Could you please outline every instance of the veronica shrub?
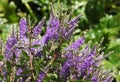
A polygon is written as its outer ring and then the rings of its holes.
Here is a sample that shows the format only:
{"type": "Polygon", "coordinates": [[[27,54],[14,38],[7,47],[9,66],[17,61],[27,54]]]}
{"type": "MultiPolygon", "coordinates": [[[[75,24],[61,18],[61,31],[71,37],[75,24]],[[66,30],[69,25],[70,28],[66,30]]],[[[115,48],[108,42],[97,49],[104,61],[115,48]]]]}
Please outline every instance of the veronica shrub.
{"type": "Polygon", "coordinates": [[[0,62],[3,62],[1,68],[1,81],[4,82],[44,82],[42,81],[49,82],[71,82],[69,81],[76,82],[74,81],[80,82],[84,81],[97,82],[112,82],[113,78],[112,72],[108,70],[106,71],[102,65],[102,61],[105,59],[103,50],[100,48],[101,43],[95,44],[92,48],[90,43],[85,41],[85,35],[81,36],[76,40],[72,43],[71,42],[72,36],[73,38],[73,33],[78,22],[81,17],[81,15],[78,16],[72,19],[69,19],[68,15],[62,17],[55,14],[54,10],[52,9],[50,14],[50,18],[47,24],[45,26],[45,23],[46,17],[42,17],[44,18],[36,25],[32,27],[27,21],[24,17],[20,19],[18,32],[13,31],[13,32],[10,36],[6,42],[5,47],[3,50],[4,59],[0,62]],[[47,27],[43,29],[46,30],[44,34],[42,32],[43,27],[47,27]]]}

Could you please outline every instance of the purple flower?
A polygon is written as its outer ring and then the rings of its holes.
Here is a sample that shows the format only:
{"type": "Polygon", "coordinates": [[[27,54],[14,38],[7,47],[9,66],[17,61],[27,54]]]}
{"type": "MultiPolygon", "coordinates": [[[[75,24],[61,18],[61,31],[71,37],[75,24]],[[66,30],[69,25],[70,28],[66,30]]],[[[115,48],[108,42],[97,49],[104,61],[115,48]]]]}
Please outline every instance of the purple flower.
{"type": "Polygon", "coordinates": [[[4,79],[4,81],[7,77],[7,70],[2,70],[1,73],[4,79]]]}
{"type": "Polygon", "coordinates": [[[56,15],[55,15],[53,10],[52,10],[50,15],[50,19],[47,26],[47,30],[45,35],[46,35],[50,38],[48,39],[53,39],[57,40],[59,35],[58,32],[59,34],[60,21],[56,15]]]}
{"type": "Polygon", "coordinates": [[[52,9],[50,16],[49,23],[48,21],[47,29],[51,28],[55,28],[53,29],[58,30],[60,25],[60,22],[58,18],[55,14],[53,10],[52,9]]]}
{"type": "Polygon", "coordinates": [[[35,55],[35,57],[40,57],[44,54],[40,51],[38,51],[35,55]]]}
{"type": "Polygon", "coordinates": [[[81,15],[78,15],[78,16],[69,21],[68,24],[70,29],[75,27],[76,26],[79,19],[80,19],[81,15]]]}
{"type": "Polygon", "coordinates": [[[52,28],[48,28],[45,35],[48,39],[48,41],[52,39],[54,39],[54,37],[58,34],[55,34],[55,31],[57,31],[52,28]]]}
{"type": "Polygon", "coordinates": [[[15,56],[15,60],[17,63],[21,54],[21,50],[17,48],[16,48],[14,52],[15,56]]]}
{"type": "MultiPolygon", "coordinates": [[[[70,75],[70,71],[71,63],[70,64],[67,60],[63,65],[61,70],[60,73],[60,78],[63,78],[64,81],[66,81],[68,76],[70,75]]],[[[72,60],[71,59],[71,61],[72,61],[72,60]]]]}
{"type": "Polygon", "coordinates": [[[22,68],[18,68],[16,72],[16,75],[19,76],[20,76],[23,71],[22,68]]]}
{"type": "Polygon", "coordinates": [[[87,45],[81,53],[80,51],[80,55],[76,54],[74,50],[78,49],[80,45],[81,46],[83,44],[84,40],[83,38],[85,37],[83,37],[81,38],[76,41],[66,49],[66,55],[65,53],[66,60],[62,67],[62,69],[60,71],[60,75],[61,79],[65,80],[66,81],[69,76],[74,76],[76,77],[71,77],[75,80],[80,79],[78,78],[83,77],[84,80],[90,80],[88,81],[92,80],[90,81],[95,82],[103,81],[99,78],[103,76],[99,74],[101,74],[99,70],[98,71],[100,64],[100,63],[103,58],[103,53],[98,52],[97,53],[97,48],[95,45],[91,50],[88,48],[91,48],[87,45]],[[99,55],[97,54],[99,53],[99,55]]]}
{"type": "MultiPolygon", "coordinates": [[[[77,63],[80,63],[76,65],[78,66],[76,66],[78,72],[81,73],[85,73],[81,75],[84,77],[86,73],[87,74],[86,70],[87,71],[89,72],[89,69],[91,69],[91,67],[95,67],[97,66],[93,63],[97,62],[95,59],[96,52],[96,48],[93,48],[90,53],[86,54],[82,53],[85,55],[83,57],[83,55],[78,57],[77,61],[78,59],[77,63]],[[93,52],[94,50],[94,54],[93,52]],[[81,62],[80,60],[81,58],[81,62]],[[80,58],[79,59],[79,57],[80,57],[80,58]]],[[[84,48],[87,49],[87,48],[88,47],[84,48]]],[[[84,49],[83,51],[85,51],[84,49]]]]}
{"type": "Polygon", "coordinates": [[[17,44],[17,40],[15,36],[11,36],[10,39],[9,37],[6,43],[5,54],[4,55],[5,59],[10,60],[13,56],[14,52],[16,48],[14,49],[12,49],[15,44],[17,44]]]}
{"type": "Polygon", "coordinates": [[[39,75],[39,76],[36,82],[42,82],[46,75],[44,72],[40,72],[39,75]]]}
{"type": "Polygon", "coordinates": [[[64,78],[65,81],[69,75],[72,68],[73,68],[78,66],[76,66],[77,65],[78,59],[79,57],[78,57],[71,52],[74,50],[78,49],[84,43],[84,39],[85,37],[80,38],[64,50],[66,50],[66,52],[69,52],[64,55],[67,57],[67,59],[63,65],[61,71],[60,71],[60,77],[64,78]],[[70,51],[69,51],[70,50],[70,51]],[[72,51],[71,50],[72,50],[72,51]]]}
{"type": "Polygon", "coordinates": [[[75,50],[79,48],[84,42],[85,37],[84,36],[80,38],[76,41],[74,42],[70,45],[70,46],[65,49],[66,51],[69,50],[75,50]]]}
{"type": "Polygon", "coordinates": [[[102,81],[105,82],[112,82],[113,80],[113,76],[108,76],[108,78],[107,76],[105,80],[102,81]]]}
{"type": "Polygon", "coordinates": [[[60,79],[61,77],[64,81],[65,82],[66,82],[67,78],[71,75],[70,74],[72,67],[75,67],[76,63],[77,62],[73,59],[77,58],[71,53],[66,53],[68,54],[65,54],[67,58],[66,59],[66,60],[63,65],[61,70],[60,71],[60,79]]]}
{"type": "Polygon", "coordinates": [[[87,45],[82,51],[82,56],[85,56],[88,52],[89,54],[89,46],[87,45]]]}
{"type": "Polygon", "coordinates": [[[32,45],[34,46],[35,45],[40,45],[42,47],[46,45],[47,45],[47,44],[49,40],[49,36],[47,35],[45,35],[39,40],[34,41],[32,45]]]}
{"type": "Polygon", "coordinates": [[[48,28],[52,27],[50,26],[52,21],[53,21],[55,17],[56,17],[53,9],[52,9],[50,14],[50,18],[48,22],[47,28],[48,28]]]}
{"type": "Polygon", "coordinates": [[[25,19],[24,17],[20,19],[19,27],[20,39],[23,39],[27,37],[27,34],[28,30],[27,26],[26,17],[25,19]]]}
{"type": "Polygon", "coordinates": [[[68,22],[68,28],[62,32],[64,32],[64,34],[63,34],[66,39],[69,39],[71,36],[73,32],[75,27],[76,27],[77,23],[81,16],[82,15],[78,15],[78,16],[72,19],[68,22]]]}
{"type": "Polygon", "coordinates": [[[39,23],[38,25],[33,28],[32,33],[34,34],[31,36],[35,38],[41,33],[42,29],[42,28],[44,24],[46,18],[44,17],[39,23]]]}
{"type": "Polygon", "coordinates": [[[99,78],[97,76],[99,75],[95,75],[91,78],[92,82],[101,82],[97,79],[99,78]]]}
{"type": "MultiPolygon", "coordinates": [[[[60,22],[58,18],[57,18],[53,12],[52,10],[50,17],[50,19],[48,23],[46,32],[43,37],[39,40],[36,40],[35,43],[34,41],[32,45],[41,45],[42,47],[48,44],[49,41],[53,39],[56,41],[57,40],[59,35],[58,32],[60,24],[60,22]]],[[[39,29],[39,31],[40,31],[40,30],[39,29]]]]}
{"type": "Polygon", "coordinates": [[[58,35],[59,31],[58,33],[59,29],[58,26],[59,28],[59,23],[58,23],[57,22],[58,21],[55,22],[53,19],[54,23],[53,24],[51,22],[51,26],[52,27],[48,28],[47,29],[45,36],[49,37],[49,40],[54,39],[55,41],[58,40],[59,34],[58,35]],[[57,23],[57,24],[55,24],[56,22],[57,23]]]}

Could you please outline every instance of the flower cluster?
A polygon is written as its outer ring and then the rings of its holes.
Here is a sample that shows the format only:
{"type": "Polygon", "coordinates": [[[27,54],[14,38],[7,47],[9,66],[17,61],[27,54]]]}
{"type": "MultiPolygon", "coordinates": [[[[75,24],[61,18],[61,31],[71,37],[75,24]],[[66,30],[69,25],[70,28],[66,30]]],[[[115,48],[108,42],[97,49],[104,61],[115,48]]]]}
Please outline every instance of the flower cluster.
{"type": "Polygon", "coordinates": [[[43,80],[48,81],[53,81],[57,82],[58,81],[62,82],[82,80],[82,81],[103,82],[112,82],[113,77],[111,72],[110,72],[103,70],[101,62],[104,60],[104,51],[103,53],[101,49],[100,51],[100,46],[97,44],[92,47],[94,48],[90,48],[90,44],[85,44],[85,36],[80,37],[79,39],[75,41],[70,45],[66,46],[69,42],[71,40],[71,36],[72,36],[79,19],[80,19],[81,15],[79,15],[76,17],[70,20],[66,19],[65,17],[61,18],[59,17],[61,16],[56,15],[53,9],[52,9],[50,14],[50,18],[47,24],[46,28],[41,28],[45,26],[44,25],[46,17],[42,17],[44,18],[35,26],[31,28],[31,27],[27,22],[26,18],[21,18],[20,21],[19,26],[19,30],[18,34],[15,34],[16,32],[10,36],[6,42],[5,47],[4,57],[6,66],[5,69],[7,70],[2,69],[3,77],[5,78],[4,81],[17,82],[42,82],[43,80]],[[46,30],[42,37],[42,34],[41,36],[42,29],[46,30]],[[83,46],[87,45],[86,46],[86,47],[83,46]]]}
{"type": "MultiPolygon", "coordinates": [[[[60,72],[60,77],[63,78],[64,81],[66,82],[69,77],[73,78],[71,79],[73,80],[77,80],[81,78],[81,77],[85,80],[89,80],[93,82],[112,82],[113,79],[110,73],[109,72],[104,75],[105,72],[100,71],[103,69],[99,67],[101,66],[100,62],[104,59],[103,57],[104,53],[103,52],[99,52],[96,50],[99,50],[97,46],[95,46],[91,49],[90,50],[88,45],[84,48],[86,49],[81,50],[83,51],[78,54],[77,52],[77,54],[75,53],[74,52],[76,48],[72,51],[67,51],[67,54],[65,63],[64,63],[60,72]],[[109,80],[108,78],[109,76],[109,80]],[[101,54],[98,54],[99,53],[101,54]]],[[[72,46],[74,46],[74,45],[77,41],[73,43],[72,46]]],[[[81,40],[82,42],[82,39],[81,40]]]]}

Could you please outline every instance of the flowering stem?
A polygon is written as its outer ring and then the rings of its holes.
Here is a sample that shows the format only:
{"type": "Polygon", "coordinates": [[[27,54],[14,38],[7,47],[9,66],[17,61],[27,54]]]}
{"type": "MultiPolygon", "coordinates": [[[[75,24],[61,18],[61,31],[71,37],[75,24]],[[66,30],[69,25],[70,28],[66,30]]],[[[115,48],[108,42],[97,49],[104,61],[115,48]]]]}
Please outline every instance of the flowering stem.
{"type": "Polygon", "coordinates": [[[57,59],[58,54],[59,56],[58,51],[60,49],[56,49],[55,51],[55,55],[54,53],[53,57],[50,62],[44,69],[45,76],[49,71],[50,69],[50,66],[54,63],[55,59],[57,59]]]}
{"type": "Polygon", "coordinates": [[[71,81],[74,82],[74,78],[72,78],[71,81]]]}
{"type": "Polygon", "coordinates": [[[10,82],[14,82],[15,80],[15,65],[13,64],[15,64],[13,60],[12,67],[12,72],[10,76],[10,82]]]}
{"type": "MultiPolygon", "coordinates": [[[[52,65],[54,63],[55,59],[57,59],[57,57],[59,54],[58,54],[59,51],[58,50],[60,50],[58,48],[55,50],[55,54],[53,55],[53,57],[50,62],[45,68],[47,68],[47,70],[44,72],[47,73],[49,70],[50,65],[52,65]],[[48,67],[48,68],[47,68],[48,67]]],[[[63,40],[61,39],[59,43],[61,45],[63,40]]]]}
{"type": "Polygon", "coordinates": [[[2,55],[2,41],[0,39],[0,55],[2,55]]]}
{"type": "Polygon", "coordinates": [[[29,33],[29,48],[30,60],[30,68],[32,76],[32,77],[30,78],[35,79],[33,71],[33,55],[31,51],[32,38],[31,37],[31,29],[30,25],[31,21],[30,23],[30,18],[29,16],[28,21],[29,33]]]}
{"type": "Polygon", "coordinates": [[[31,36],[29,39],[29,45],[30,57],[30,68],[32,76],[32,77],[30,78],[35,79],[33,71],[33,54],[31,52],[31,36]]]}
{"type": "MultiPolygon", "coordinates": [[[[15,57],[14,55],[12,62],[12,72],[10,78],[10,82],[14,82],[15,80],[15,57]]],[[[12,31],[12,35],[15,36],[14,26],[13,25],[12,31]]],[[[16,45],[14,45],[13,49],[14,51],[14,46],[16,49],[16,45]]],[[[12,52],[12,49],[11,50],[12,52]]]]}
{"type": "Polygon", "coordinates": [[[49,69],[50,65],[52,65],[55,60],[57,57],[58,53],[55,53],[53,56],[53,57],[50,62],[45,68],[46,68],[48,69],[44,71],[46,72],[45,73],[47,74],[50,68],[49,69]],[[48,67],[49,68],[47,68],[47,67],[48,67]]]}
{"type": "Polygon", "coordinates": [[[33,56],[31,52],[31,47],[30,49],[31,45],[31,37],[29,41],[29,45],[30,57],[30,70],[34,69],[33,68],[32,61],[33,63],[33,56]]]}
{"type": "Polygon", "coordinates": [[[50,63],[49,64],[49,65],[53,64],[53,63],[55,60],[57,56],[57,53],[55,53],[50,63]]]}
{"type": "Polygon", "coordinates": [[[28,33],[29,37],[28,35],[29,39],[29,48],[30,60],[30,70],[33,70],[33,64],[32,66],[33,60],[33,56],[31,52],[31,45],[32,41],[31,43],[32,40],[30,34],[31,36],[31,28],[30,24],[31,26],[30,17],[29,15],[28,20],[28,27],[29,27],[28,31],[29,29],[28,33]]]}

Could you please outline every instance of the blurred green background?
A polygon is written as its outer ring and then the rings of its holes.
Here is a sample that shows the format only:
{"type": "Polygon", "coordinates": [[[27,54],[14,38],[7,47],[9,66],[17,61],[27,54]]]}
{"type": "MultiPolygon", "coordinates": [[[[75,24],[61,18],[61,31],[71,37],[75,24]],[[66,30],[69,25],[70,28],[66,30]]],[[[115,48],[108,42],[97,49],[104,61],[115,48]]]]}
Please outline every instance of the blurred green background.
{"type": "Polygon", "coordinates": [[[93,44],[97,41],[99,42],[102,37],[104,37],[103,46],[105,46],[105,47],[104,51],[107,53],[111,51],[114,51],[114,53],[113,53],[108,57],[106,59],[103,63],[105,68],[108,69],[112,69],[112,70],[114,73],[115,78],[113,82],[120,82],[120,0],[0,0],[0,40],[1,38],[4,42],[8,36],[9,33],[11,28],[15,26],[18,26],[19,19],[22,17],[26,17],[30,16],[33,23],[35,23],[39,22],[42,18],[44,16],[46,16],[48,21],[49,17],[50,11],[50,5],[51,3],[55,4],[53,5],[56,10],[61,8],[62,7],[63,12],[71,13],[69,12],[73,10],[72,17],[78,16],[77,15],[81,14],[83,15],[77,27],[75,33],[74,31],[75,38],[80,36],[81,32],[87,34],[87,40],[91,40],[93,44]],[[61,3],[61,5],[58,5],[58,3],[61,3]]]}

